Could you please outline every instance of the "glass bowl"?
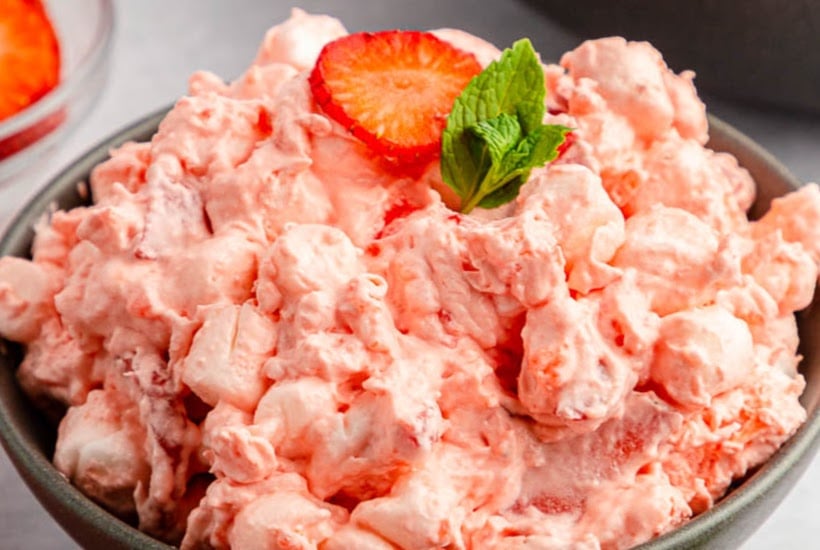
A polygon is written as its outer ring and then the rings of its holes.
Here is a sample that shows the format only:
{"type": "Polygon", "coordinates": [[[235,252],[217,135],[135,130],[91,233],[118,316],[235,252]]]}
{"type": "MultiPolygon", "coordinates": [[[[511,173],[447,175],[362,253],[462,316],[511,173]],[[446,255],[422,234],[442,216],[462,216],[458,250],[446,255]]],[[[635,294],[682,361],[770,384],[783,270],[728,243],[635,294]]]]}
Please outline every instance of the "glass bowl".
{"type": "Polygon", "coordinates": [[[9,182],[13,176],[34,163],[48,151],[63,140],[91,108],[100,92],[107,75],[109,53],[114,21],[113,0],[46,0],[46,5],[60,43],[61,53],[61,80],[57,87],[33,104],[17,114],[0,122],[0,186],[9,182]]]}
{"type": "MultiPolygon", "coordinates": [[[[736,548],[756,530],[798,480],[811,461],[820,443],[820,296],[816,296],[814,303],[797,317],[801,340],[800,354],[804,357],[800,369],[807,382],[801,401],[808,413],[807,421],[774,456],[738,484],[711,509],[678,528],[641,546],[635,550],[726,549],[736,548]]],[[[57,430],[26,397],[16,380],[15,372],[22,358],[20,347],[0,341],[0,440],[17,470],[43,506],[78,543],[87,548],[173,550],[170,546],[150,537],[106,511],[81,493],[51,463],[57,430]]],[[[128,141],[150,140],[166,112],[157,112],[101,142],[72,163],[23,208],[0,240],[0,255],[27,257],[32,243],[34,224],[54,206],[65,209],[87,204],[91,197],[82,191],[93,167],[108,158],[110,149],[128,141]]],[[[710,148],[731,153],[750,171],[757,184],[757,199],[750,214],[754,219],[766,211],[772,199],[797,187],[799,183],[778,161],[751,140],[724,122],[710,116],[710,148]]]]}

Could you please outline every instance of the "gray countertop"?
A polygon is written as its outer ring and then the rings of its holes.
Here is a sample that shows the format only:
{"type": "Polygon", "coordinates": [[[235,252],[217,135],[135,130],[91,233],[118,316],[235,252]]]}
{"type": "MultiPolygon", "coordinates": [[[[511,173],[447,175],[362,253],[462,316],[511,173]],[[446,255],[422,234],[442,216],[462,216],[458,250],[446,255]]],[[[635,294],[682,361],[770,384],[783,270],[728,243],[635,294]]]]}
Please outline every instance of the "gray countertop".
{"type": "MultiPolygon", "coordinates": [[[[229,2],[216,0],[143,0],[139,2],[117,2],[117,28],[113,46],[110,78],[94,111],[71,136],[45,163],[0,190],[0,227],[34,193],[64,166],[98,141],[132,121],[173,101],[185,92],[188,75],[198,69],[208,69],[228,79],[237,76],[250,61],[266,29],[287,17],[291,4],[273,0],[242,0],[229,2]]],[[[393,27],[461,27],[504,46],[521,36],[530,36],[545,59],[554,59],[578,41],[555,26],[526,2],[480,2],[431,0],[343,1],[327,2],[303,0],[298,4],[309,11],[338,15],[351,31],[393,27]]],[[[748,134],[773,153],[803,181],[820,181],[820,117],[773,111],[762,111],[707,97],[709,110],[748,134]]],[[[37,503],[9,463],[5,453],[0,453],[0,548],[33,550],[77,547],[37,503]]],[[[744,546],[743,550],[815,547],[820,535],[820,462],[816,457],[797,486],[744,546]]]]}

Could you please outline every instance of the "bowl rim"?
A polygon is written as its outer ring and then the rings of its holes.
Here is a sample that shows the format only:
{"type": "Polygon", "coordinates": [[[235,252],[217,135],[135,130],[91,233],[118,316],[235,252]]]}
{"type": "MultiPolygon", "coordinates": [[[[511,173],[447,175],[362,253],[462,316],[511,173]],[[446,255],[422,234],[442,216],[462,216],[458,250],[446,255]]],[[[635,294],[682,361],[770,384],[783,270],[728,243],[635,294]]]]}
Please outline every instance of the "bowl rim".
{"type": "MultiPolygon", "coordinates": [[[[707,547],[726,548],[710,544],[711,538],[737,514],[751,508],[756,501],[766,496],[771,510],[791,490],[792,484],[780,483],[788,478],[794,482],[802,475],[820,445],[820,406],[815,399],[812,403],[805,422],[766,462],[718,501],[711,509],[689,520],[684,525],[635,547],[641,550],[671,550],[681,548],[707,547]]],[[[0,441],[18,472],[39,501],[71,537],[81,541],[69,527],[80,516],[93,524],[94,533],[116,544],[136,545],[142,548],[168,549],[172,547],[140,531],[119,519],[88,498],[59,472],[31,438],[27,437],[10,422],[8,404],[0,399],[0,441]],[[32,485],[38,483],[47,487],[45,496],[32,485]],[[61,509],[57,513],[46,504],[56,505],[61,509]]],[[[89,148],[55,176],[15,214],[0,237],[0,256],[13,255],[13,248],[30,240],[33,233],[32,223],[49,212],[61,191],[86,181],[93,167],[108,157],[111,149],[129,141],[149,139],[171,107],[167,106],[139,119],[89,148]]],[[[732,142],[743,150],[744,156],[755,159],[771,170],[791,188],[795,189],[801,185],[798,179],[770,153],[734,127],[712,115],[708,115],[711,136],[716,133],[726,143],[732,142]]],[[[753,534],[760,523],[755,524],[734,542],[738,544],[753,534]]]]}
{"type": "Polygon", "coordinates": [[[113,37],[115,22],[113,0],[94,0],[99,8],[99,18],[90,43],[92,46],[80,56],[74,71],[62,78],[57,86],[29,106],[10,117],[0,122],[0,140],[10,137],[30,127],[62,106],[104,61],[113,37]]]}

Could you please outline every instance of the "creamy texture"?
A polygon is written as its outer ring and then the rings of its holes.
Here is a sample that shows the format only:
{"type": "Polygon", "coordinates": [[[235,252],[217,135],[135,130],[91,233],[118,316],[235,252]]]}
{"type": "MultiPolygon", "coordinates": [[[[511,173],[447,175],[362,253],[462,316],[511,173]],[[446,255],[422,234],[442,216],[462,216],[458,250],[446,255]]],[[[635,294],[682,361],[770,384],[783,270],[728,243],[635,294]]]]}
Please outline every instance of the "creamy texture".
{"type": "MultiPolygon", "coordinates": [[[[338,20],[298,12],[267,34],[252,66],[232,84],[204,71],[191,76],[189,94],[178,101],[150,142],[125,144],[92,172],[93,205],[51,215],[38,226],[31,259],[0,258],[0,334],[27,346],[18,379],[39,404],[69,407],[60,425],[54,461],[57,468],[88,495],[118,514],[138,517],[140,529],[186,548],[627,548],[674,528],[716,503],[732,481],[767,459],[803,422],[794,312],[810,304],[818,278],[820,191],[813,184],[778,200],[759,222],[747,221],[755,184],[731,156],[707,150],[707,119],[688,72],[674,75],[651,45],[610,38],[586,42],[546,69],[548,121],[574,127],[575,141],[559,161],[533,172],[514,203],[464,216],[444,206],[448,196],[435,163],[411,177],[396,170],[315,108],[306,76],[323,44],[346,33],[338,20]]],[[[446,29],[435,33],[487,63],[500,54],[494,46],[461,31],[446,29]]]]}

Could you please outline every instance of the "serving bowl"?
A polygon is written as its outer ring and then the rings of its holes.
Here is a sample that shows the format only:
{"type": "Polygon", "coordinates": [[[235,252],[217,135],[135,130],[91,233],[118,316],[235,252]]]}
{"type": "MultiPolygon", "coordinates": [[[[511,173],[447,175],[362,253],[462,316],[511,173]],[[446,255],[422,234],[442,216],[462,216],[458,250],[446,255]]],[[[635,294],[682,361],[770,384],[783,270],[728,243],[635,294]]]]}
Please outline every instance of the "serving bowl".
{"type": "Polygon", "coordinates": [[[112,0],[55,0],[45,2],[59,40],[61,51],[61,75],[59,85],[30,106],[15,115],[0,122],[0,185],[7,183],[24,169],[30,166],[65,138],[88,113],[101,90],[107,76],[110,47],[114,24],[114,10],[112,0]]]}
{"type": "MultiPolygon", "coordinates": [[[[820,442],[820,353],[818,335],[820,324],[820,304],[816,301],[798,317],[801,340],[800,353],[805,357],[800,368],[808,383],[801,400],[808,411],[808,420],[788,442],[766,463],[741,482],[711,510],[695,518],[680,528],[641,546],[641,550],[667,550],[683,548],[707,548],[724,549],[736,547],[752,534],[796,482],[809,463],[820,442]]],[[[170,548],[105,511],[68,482],[52,465],[50,460],[55,445],[56,427],[34,408],[17,384],[14,372],[22,359],[22,349],[10,343],[0,341],[5,351],[0,354],[0,439],[19,473],[40,502],[63,528],[80,544],[86,547],[114,549],[139,548],[151,549],[170,548]]],[[[150,139],[165,114],[164,110],[149,116],[98,144],[51,181],[12,221],[0,243],[0,255],[28,256],[33,236],[33,226],[43,214],[55,207],[66,209],[88,203],[84,183],[92,168],[107,158],[109,150],[127,141],[144,141],[150,139]]],[[[732,153],[751,173],[758,185],[758,197],[750,215],[755,218],[766,211],[771,200],[798,186],[796,179],[775,159],[748,138],[718,119],[710,116],[711,148],[732,153]]]]}

